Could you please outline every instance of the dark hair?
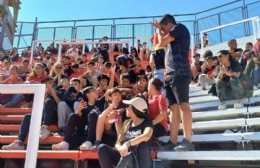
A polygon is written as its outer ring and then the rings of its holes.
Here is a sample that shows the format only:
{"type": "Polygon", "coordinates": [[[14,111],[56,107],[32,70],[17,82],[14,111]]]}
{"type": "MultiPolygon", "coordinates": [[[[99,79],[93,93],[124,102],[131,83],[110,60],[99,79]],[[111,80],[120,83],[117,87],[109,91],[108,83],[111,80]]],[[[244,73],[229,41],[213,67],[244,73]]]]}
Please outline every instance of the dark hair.
{"type": "Polygon", "coordinates": [[[193,56],[193,58],[200,57],[200,54],[199,53],[195,53],[193,56]]]}
{"type": "Polygon", "coordinates": [[[26,59],[21,62],[25,63],[23,62],[28,62],[29,64],[29,60],[26,59]]]}
{"type": "Polygon", "coordinates": [[[228,50],[220,50],[218,53],[218,55],[230,55],[230,54],[228,50]]]}
{"type": "Polygon", "coordinates": [[[89,93],[94,90],[94,87],[93,86],[89,86],[85,88],[82,90],[83,97],[84,96],[88,93],[89,93]]]}
{"type": "Polygon", "coordinates": [[[126,73],[122,74],[121,73],[121,78],[120,76],[121,80],[123,79],[127,79],[130,80],[130,75],[126,73]]]}
{"type": "Polygon", "coordinates": [[[78,82],[80,84],[81,83],[80,79],[76,78],[73,78],[69,81],[72,82],[78,82]]]}
{"type": "Polygon", "coordinates": [[[232,43],[236,41],[236,39],[232,39],[228,41],[228,46],[232,43]]]}
{"type": "Polygon", "coordinates": [[[79,68],[79,64],[75,63],[73,64],[72,64],[71,68],[79,68]]]}
{"type": "Polygon", "coordinates": [[[168,14],[165,14],[161,19],[159,22],[160,25],[168,25],[166,24],[171,23],[175,25],[176,25],[176,23],[175,19],[172,15],[168,14]]]}
{"type": "Polygon", "coordinates": [[[91,61],[87,64],[89,65],[93,65],[94,67],[95,63],[92,61],[91,61]]]}
{"type": "Polygon", "coordinates": [[[253,43],[251,42],[247,42],[246,45],[249,45],[253,47],[253,43]]]}
{"type": "Polygon", "coordinates": [[[41,81],[42,85],[44,82],[45,84],[50,81],[53,81],[53,78],[52,77],[48,77],[46,78],[45,78],[42,80],[41,81]]]}
{"type": "Polygon", "coordinates": [[[156,90],[160,91],[163,85],[163,82],[158,78],[154,78],[150,80],[151,84],[154,85],[156,90]]]}
{"type": "Polygon", "coordinates": [[[138,118],[148,119],[148,115],[147,117],[148,113],[148,109],[147,108],[145,112],[142,112],[135,108],[134,106],[130,105],[131,106],[134,113],[138,118]]]}
{"type": "Polygon", "coordinates": [[[106,62],[105,64],[105,68],[110,69],[112,67],[112,63],[110,62],[106,62]]]}
{"type": "Polygon", "coordinates": [[[110,96],[115,93],[120,93],[121,95],[121,93],[120,89],[116,88],[113,88],[109,90],[108,95],[110,96]]]}
{"type": "Polygon", "coordinates": [[[205,53],[203,55],[204,60],[205,59],[210,56],[213,56],[213,54],[211,50],[209,50],[205,51],[205,53]]]}
{"type": "Polygon", "coordinates": [[[104,74],[100,74],[97,78],[99,82],[103,79],[106,79],[108,82],[109,84],[110,78],[108,75],[104,74]]]}
{"type": "Polygon", "coordinates": [[[146,65],[145,69],[146,69],[147,72],[152,72],[152,69],[150,65],[146,65]]]}
{"type": "Polygon", "coordinates": [[[145,75],[138,75],[136,79],[137,79],[137,81],[142,78],[144,78],[148,83],[148,77],[145,75]]]}

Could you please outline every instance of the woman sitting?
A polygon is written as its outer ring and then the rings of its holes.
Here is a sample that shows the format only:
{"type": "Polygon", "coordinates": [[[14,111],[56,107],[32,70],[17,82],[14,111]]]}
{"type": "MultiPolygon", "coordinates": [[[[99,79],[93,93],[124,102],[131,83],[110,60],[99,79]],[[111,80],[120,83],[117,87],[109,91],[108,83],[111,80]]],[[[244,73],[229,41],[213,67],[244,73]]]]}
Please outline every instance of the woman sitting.
{"type": "Polygon", "coordinates": [[[241,108],[244,106],[242,100],[245,96],[245,90],[241,81],[240,78],[242,70],[240,64],[236,61],[235,61],[227,50],[220,50],[218,56],[220,63],[219,70],[217,74],[217,78],[216,87],[217,95],[221,102],[221,105],[217,109],[222,110],[226,109],[226,105],[225,101],[230,100],[236,100],[238,101],[234,104],[234,108],[239,109],[237,108],[241,108]]]}
{"type": "Polygon", "coordinates": [[[144,99],[140,98],[141,97],[137,97],[128,101],[122,101],[130,106],[126,110],[126,114],[130,119],[125,121],[121,133],[119,134],[117,142],[114,148],[104,144],[99,145],[98,150],[98,156],[100,164],[102,168],[110,168],[117,165],[121,157],[125,157],[131,150],[136,149],[137,159],[140,168],[149,168],[152,166],[152,162],[151,158],[150,153],[149,141],[153,133],[153,125],[151,121],[147,117],[148,106],[144,99]]]}

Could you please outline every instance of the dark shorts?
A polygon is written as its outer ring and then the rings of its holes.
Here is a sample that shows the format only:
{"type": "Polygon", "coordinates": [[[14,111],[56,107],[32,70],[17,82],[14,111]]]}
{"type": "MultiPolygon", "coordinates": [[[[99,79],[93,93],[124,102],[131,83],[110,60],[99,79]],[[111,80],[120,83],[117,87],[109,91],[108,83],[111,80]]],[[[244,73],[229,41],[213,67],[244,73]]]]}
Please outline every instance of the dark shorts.
{"type": "Polygon", "coordinates": [[[174,77],[166,79],[165,80],[164,86],[165,86],[166,97],[168,105],[169,106],[174,105],[172,104],[189,103],[189,85],[191,81],[191,77],[189,76],[176,76],[178,77],[174,77]]]}

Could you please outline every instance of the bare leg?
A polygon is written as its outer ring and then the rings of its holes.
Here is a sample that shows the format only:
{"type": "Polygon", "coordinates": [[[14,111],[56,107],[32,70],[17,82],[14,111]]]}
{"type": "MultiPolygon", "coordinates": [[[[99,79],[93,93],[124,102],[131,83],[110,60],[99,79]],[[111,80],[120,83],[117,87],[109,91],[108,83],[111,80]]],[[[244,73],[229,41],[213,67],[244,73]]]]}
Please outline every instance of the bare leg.
{"type": "Polygon", "coordinates": [[[190,108],[189,103],[182,103],[179,105],[181,110],[181,115],[183,126],[183,133],[185,138],[191,142],[192,125],[192,114],[190,108]]]}
{"type": "Polygon", "coordinates": [[[178,105],[176,104],[170,106],[171,114],[170,130],[170,140],[172,143],[176,143],[177,141],[178,136],[178,132],[181,120],[180,110],[178,105]]]}

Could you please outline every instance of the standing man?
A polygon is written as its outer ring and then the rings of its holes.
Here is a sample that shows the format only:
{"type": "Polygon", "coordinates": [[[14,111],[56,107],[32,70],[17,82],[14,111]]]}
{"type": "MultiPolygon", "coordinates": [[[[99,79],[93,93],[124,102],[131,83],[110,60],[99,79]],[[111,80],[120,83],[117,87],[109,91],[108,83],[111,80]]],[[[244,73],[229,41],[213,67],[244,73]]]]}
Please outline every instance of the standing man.
{"type": "Polygon", "coordinates": [[[188,55],[190,46],[190,34],[187,28],[182,24],[177,24],[173,16],[167,14],[162,17],[159,23],[157,22],[151,24],[158,29],[159,41],[155,48],[167,47],[165,57],[165,86],[166,96],[168,103],[169,107],[171,111],[170,138],[169,144],[165,146],[165,150],[185,151],[189,151],[194,150],[194,146],[191,143],[192,121],[192,116],[189,104],[189,85],[191,81],[192,75],[189,63],[188,55]],[[176,146],[178,134],[179,127],[182,120],[183,128],[184,138],[179,146],[176,146]]]}

